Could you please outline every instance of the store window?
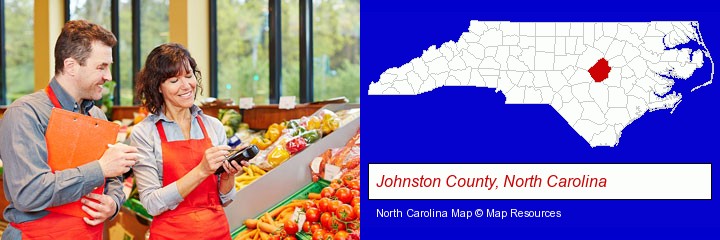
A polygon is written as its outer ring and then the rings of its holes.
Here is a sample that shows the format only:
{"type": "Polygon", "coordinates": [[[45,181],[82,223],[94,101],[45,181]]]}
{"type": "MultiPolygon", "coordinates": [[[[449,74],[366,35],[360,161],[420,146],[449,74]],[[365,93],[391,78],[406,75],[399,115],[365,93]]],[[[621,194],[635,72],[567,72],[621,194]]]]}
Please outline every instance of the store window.
{"type": "Polygon", "coordinates": [[[281,63],[282,67],[281,74],[281,96],[299,96],[300,62],[300,48],[299,41],[300,39],[299,0],[281,0],[281,20],[282,58],[281,63]]]}
{"type": "Polygon", "coordinates": [[[33,29],[33,14],[34,0],[5,0],[3,9],[5,20],[4,25],[5,35],[5,41],[4,46],[5,54],[4,56],[6,65],[5,69],[0,69],[5,71],[5,79],[0,79],[0,81],[5,81],[5,96],[4,102],[8,105],[20,97],[34,91],[34,44],[32,40],[34,36],[33,29]]]}
{"type": "Polygon", "coordinates": [[[70,10],[70,20],[84,19],[99,25],[109,30],[111,29],[111,13],[110,9],[111,0],[70,0],[69,8],[70,10]]]}
{"type": "Polygon", "coordinates": [[[241,97],[253,97],[256,104],[267,104],[269,100],[269,60],[268,56],[269,36],[269,13],[267,0],[218,0],[216,5],[217,21],[217,61],[218,77],[217,81],[218,99],[231,99],[236,102],[241,97]]]}
{"type": "Polygon", "coordinates": [[[140,51],[141,55],[141,65],[143,65],[150,52],[156,47],[169,41],[169,0],[146,0],[141,2],[140,26],[141,36],[140,34],[141,42],[141,47],[140,51]]]}
{"type": "Polygon", "coordinates": [[[360,0],[313,0],[313,7],[313,73],[313,95],[315,101],[344,96],[351,102],[359,102],[360,62],[360,0]]]}
{"type": "MultiPolygon", "coordinates": [[[[169,0],[144,0],[140,2],[140,30],[139,63],[132,63],[132,32],[123,30],[123,25],[127,25],[128,29],[132,29],[132,15],[131,11],[132,7],[128,8],[127,16],[127,20],[123,20],[123,14],[121,11],[121,21],[120,25],[122,34],[120,38],[127,39],[128,45],[121,48],[121,67],[124,75],[127,68],[127,77],[121,77],[121,105],[133,105],[134,98],[133,79],[136,72],[133,72],[132,65],[136,64],[142,67],[147,57],[152,50],[159,45],[169,41],[169,0]]],[[[128,2],[131,0],[123,0],[128,2]]]]}
{"type": "Polygon", "coordinates": [[[119,50],[119,59],[114,59],[114,61],[119,61],[119,75],[120,91],[119,89],[120,97],[120,105],[133,105],[133,94],[134,92],[132,84],[134,72],[133,73],[132,50],[132,7],[131,0],[121,0],[118,5],[119,17],[119,29],[121,34],[117,34],[119,50]]]}

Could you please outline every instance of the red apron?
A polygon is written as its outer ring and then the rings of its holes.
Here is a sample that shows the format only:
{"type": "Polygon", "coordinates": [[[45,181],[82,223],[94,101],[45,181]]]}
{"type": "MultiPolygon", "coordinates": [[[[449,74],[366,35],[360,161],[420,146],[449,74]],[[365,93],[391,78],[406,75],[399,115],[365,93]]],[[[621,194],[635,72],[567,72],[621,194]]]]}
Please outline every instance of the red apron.
{"type": "MultiPolygon", "coordinates": [[[[103,229],[103,224],[99,224],[95,226],[88,225],[81,217],[73,216],[55,212],[56,211],[63,212],[65,209],[78,208],[79,199],[77,202],[54,207],[48,208],[49,214],[39,219],[22,223],[9,223],[15,228],[20,230],[23,239],[71,239],[77,240],[84,239],[93,239],[97,240],[102,239],[103,229]]],[[[45,89],[55,108],[62,108],[57,98],[52,89],[49,86],[45,89]]],[[[100,186],[94,192],[102,194],[104,186],[100,186]]],[[[54,143],[48,142],[46,136],[46,142],[49,146],[54,143]]],[[[64,117],[59,115],[53,117],[64,117]]]]}
{"type": "MultiPolygon", "coordinates": [[[[150,239],[230,239],[230,228],[220,200],[216,175],[210,175],[197,187],[173,210],[169,210],[153,218],[150,229],[150,239]]],[[[163,162],[163,186],[167,186],[185,175],[202,161],[206,149],[213,146],[201,119],[198,115],[197,119],[204,136],[204,139],[193,139],[169,142],[168,143],[161,120],[156,123],[162,146],[163,162]]]]}

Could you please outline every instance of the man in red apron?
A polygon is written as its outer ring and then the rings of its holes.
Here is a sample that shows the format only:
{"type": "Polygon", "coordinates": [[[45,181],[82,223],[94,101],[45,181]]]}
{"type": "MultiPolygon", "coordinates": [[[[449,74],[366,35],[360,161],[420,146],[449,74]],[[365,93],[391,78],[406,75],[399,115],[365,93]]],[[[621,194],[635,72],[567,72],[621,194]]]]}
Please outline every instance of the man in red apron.
{"type": "Polygon", "coordinates": [[[223,125],[218,119],[203,114],[201,109],[194,104],[196,87],[199,85],[198,80],[197,64],[186,49],[180,45],[171,43],[158,46],[149,54],[144,68],[138,75],[137,81],[138,97],[144,100],[144,105],[152,114],[134,127],[130,138],[132,146],[137,146],[141,157],[139,163],[133,168],[141,201],[150,214],[154,216],[150,229],[150,239],[230,239],[230,230],[223,206],[230,203],[236,192],[233,175],[240,172],[241,166],[234,161],[231,166],[223,160],[228,153],[227,139],[223,125]],[[213,173],[221,166],[227,171],[218,177],[213,173]]]}
{"type": "Polygon", "coordinates": [[[95,24],[82,20],[66,22],[56,43],[55,50],[55,76],[46,89],[20,98],[9,106],[0,124],[0,156],[3,160],[4,168],[3,182],[5,195],[10,204],[4,211],[4,217],[11,223],[2,235],[2,239],[102,239],[103,222],[114,216],[125,199],[120,177],[134,165],[137,159],[137,149],[123,144],[116,144],[106,149],[90,148],[88,143],[93,142],[93,129],[75,128],[63,125],[52,125],[52,129],[47,127],[51,117],[57,120],[64,117],[50,112],[55,108],[106,120],[104,113],[92,103],[102,97],[102,85],[111,79],[109,68],[112,61],[112,48],[117,42],[112,33],[95,24]],[[46,133],[68,131],[86,132],[86,137],[62,154],[53,155],[48,152],[48,146],[56,146],[66,140],[59,136],[47,136],[46,133]],[[73,159],[58,159],[49,156],[80,156],[88,151],[99,151],[98,159],[73,167],[61,170],[52,169],[48,163],[58,161],[73,161],[73,159]],[[96,188],[105,190],[92,193],[96,188]],[[77,212],[73,216],[67,212],[77,212]]]}

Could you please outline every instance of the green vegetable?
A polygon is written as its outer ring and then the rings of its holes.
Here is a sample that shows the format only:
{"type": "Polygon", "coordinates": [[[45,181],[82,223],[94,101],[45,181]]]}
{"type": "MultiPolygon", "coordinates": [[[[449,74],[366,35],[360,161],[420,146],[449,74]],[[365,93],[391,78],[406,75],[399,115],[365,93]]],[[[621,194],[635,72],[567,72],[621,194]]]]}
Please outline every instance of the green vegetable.
{"type": "Polygon", "coordinates": [[[307,143],[313,143],[317,141],[322,137],[322,133],[321,130],[317,129],[313,130],[305,131],[304,133],[300,134],[301,137],[305,139],[307,143]]]}

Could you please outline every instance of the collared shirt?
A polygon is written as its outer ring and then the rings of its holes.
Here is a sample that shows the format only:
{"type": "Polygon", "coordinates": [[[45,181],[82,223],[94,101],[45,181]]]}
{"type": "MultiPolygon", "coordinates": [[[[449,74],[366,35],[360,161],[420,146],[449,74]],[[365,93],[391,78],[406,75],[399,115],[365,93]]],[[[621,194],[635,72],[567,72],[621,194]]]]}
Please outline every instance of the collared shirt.
{"type": "MultiPolygon", "coordinates": [[[[53,105],[46,92],[41,90],[32,94],[24,96],[9,105],[0,124],[0,157],[3,161],[4,166],[3,182],[5,195],[11,204],[4,210],[4,218],[11,222],[21,223],[38,219],[48,214],[44,209],[76,201],[102,184],[105,179],[98,161],[94,161],[74,168],[52,172],[47,162],[47,150],[45,133],[53,105]]],[[[104,113],[98,108],[94,106],[92,101],[85,100],[78,105],[73,97],[66,92],[56,80],[52,79],[50,86],[64,110],[88,114],[95,118],[107,120],[104,113]]],[[[125,200],[125,196],[122,190],[122,177],[108,178],[105,186],[107,194],[116,202],[118,211],[125,200]]],[[[4,238],[16,235],[19,239],[19,231],[9,226],[3,234],[4,238]]]]}
{"type": "MultiPolygon", "coordinates": [[[[183,200],[175,182],[163,187],[163,159],[161,141],[155,122],[161,121],[168,142],[185,140],[181,127],[174,121],[167,118],[161,109],[159,115],[151,114],[138,124],[134,126],[130,137],[131,145],[138,148],[140,155],[140,160],[133,168],[141,202],[150,215],[156,216],[166,211],[175,209],[183,200]]],[[[213,146],[227,145],[227,137],[222,123],[216,118],[205,115],[199,107],[193,105],[190,109],[192,117],[190,132],[190,139],[201,139],[205,138],[196,117],[200,115],[213,146]]],[[[220,194],[221,203],[225,204],[235,197],[236,193],[234,186],[231,191],[226,194],[220,194]]]]}

